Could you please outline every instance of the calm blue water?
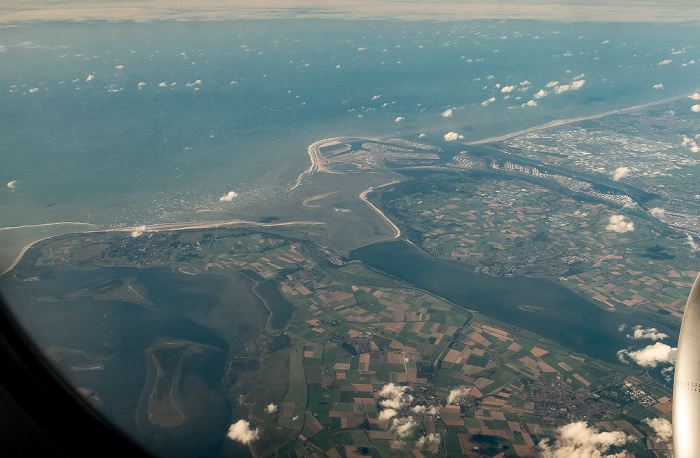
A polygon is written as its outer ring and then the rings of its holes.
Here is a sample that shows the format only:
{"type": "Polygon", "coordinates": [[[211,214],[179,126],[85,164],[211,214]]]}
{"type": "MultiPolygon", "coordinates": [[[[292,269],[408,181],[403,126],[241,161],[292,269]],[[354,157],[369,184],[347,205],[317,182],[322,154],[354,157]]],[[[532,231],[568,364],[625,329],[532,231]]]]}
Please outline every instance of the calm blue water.
{"type": "Polygon", "coordinates": [[[422,23],[299,19],[286,21],[236,21],[216,23],[49,23],[0,28],[0,226],[79,220],[106,226],[138,225],[194,220],[200,210],[244,210],[278,198],[309,164],[306,147],[317,139],[341,135],[438,139],[452,130],[470,140],[510,132],[556,119],[586,115],[674,96],[695,90],[700,59],[698,27],[679,25],[562,24],[528,21],[478,21],[463,23],[422,23]],[[580,89],[556,94],[548,82],[571,85],[576,80],[586,81],[580,89]],[[533,107],[521,107],[542,89],[550,93],[533,107]],[[231,202],[219,202],[219,197],[232,190],[240,195],[231,202]],[[451,107],[452,117],[440,116],[451,107]]]}

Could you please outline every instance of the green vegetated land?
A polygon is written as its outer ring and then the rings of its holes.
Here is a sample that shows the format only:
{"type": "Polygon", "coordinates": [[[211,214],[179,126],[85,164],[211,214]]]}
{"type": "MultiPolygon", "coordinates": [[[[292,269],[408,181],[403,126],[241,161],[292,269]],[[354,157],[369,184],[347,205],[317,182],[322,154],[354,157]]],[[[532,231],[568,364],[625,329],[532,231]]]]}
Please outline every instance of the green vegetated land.
{"type": "MultiPolygon", "coordinates": [[[[488,309],[477,311],[476,300],[451,298],[449,278],[435,284],[413,285],[418,280],[404,273],[387,276],[379,268],[338,257],[286,232],[219,229],[215,235],[207,230],[154,233],[135,238],[121,232],[59,237],[41,243],[18,267],[11,282],[14,288],[41,286],[48,271],[84,272],[93,269],[124,269],[123,277],[96,285],[86,284],[75,290],[42,295],[37,304],[60,303],[91,296],[93,301],[119,301],[150,313],[167,313],[199,324],[228,343],[228,359],[221,368],[198,367],[194,355],[189,363],[203,374],[220,373],[219,389],[232,406],[230,424],[244,417],[261,437],[250,445],[255,454],[289,456],[323,453],[330,456],[396,456],[418,449],[424,456],[490,454],[535,455],[540,441],[553,436],[557,427],[583,418],[605,431],[625,431],[639,438],[629,449],[645,448],[642,442],[653,434],[643,419],[670,415],[671,388],[638,368],[573,350],[556,342],[557,335],[545,338],[507,320],[490,319],[488,309]],[[203,298],[210,293],[193,285],[208,278],[233,279],[242,274],[251,293],[247,304],[237,304],[235,290],[211,306],[196,309],[164,303],[146,275],[149,270],[168,268],[170,288],[203,298]],[[236,344],[223,328],[236,328],[237,314],[223,315],[219,305],[231,301],[228,307],[256,307],[265,317],[245,345],[236,344]]],[[[168,380],[148,389],[150,406],[160,406],[155,419],[185,423],[188,410],[177,404],[185,401],[162,387],[168,380]]],[[[511,304],[511,311],[536,314],[550,305],[536,301],[511,304]]],[[[157,358],[157,369],[172,378],[179,358],[157,358]]],[[[434,257],[421,261],[411,259],[403,263],[406,270],[427,271],[434,257]]],[[[87,379],[75,378],[81,391],[109,397],[87,379]]],[[[72,361],[56,357],[56,363],[74,377],[72,361]]],[[[382,248],[367,247],[368,253],[383,254],[382,248]]],[[[652,441],[649,446],[662,450],[666,445],[652,441]]],[[[109,371],[109,354],[101,371],[109,371]]],[[[188,342],[199,343],[196,335],[190,335],[188,342]]]]}
{"type": "MultiPolygon", "coordinates": [[[[535,456],[563,425],[582,420],[599,430],[624,432],[631,440],[614,450],[665,456],[671,446],[656,435],[645,419],[671,418],[670,364],[639,366],[629,356],[654,341],[635,339],[635,331],[655,333],[661,346],[675,342],[687,295],[698,272],[696,241],[680,229],[693,222],[666,213],[658,205],[693,213],[684,196],[697,184],[671,167],[660,175],[627,141],[614,154],[649,169],[639,188],[632,182],[614,182],[597,172],[612,156],[587,154],[568,132],[552,131],[540,138],[534,133],[489,147],[434,146],[402,140],[380,142],[358,139],[321,149],[323,166],[350,179],[367,172],[396,173],[401,179],[374,189],[366,197],[401,230],[401,239],[360,246],[349,221],[371,214],[363,229],[375,241],[387,233],[386,222],[350,193],[326,192],[328,176],[315,182],[303,205],[320,218],[327,206],[326,228],[293,226],[148,231],[136,237],[120,232],[61,235],[37,243],[10,274],[0,279],[9,297],[24,305],[16,313],[47,333],[39,343],[84,396],[136,435],[155,430],[163,444],[177,437],[170,445],[206,437],[212,450],[233,447],[223,437],[227,426],[243,418],[258,432],[248,449],[258,456],[535,456]],[[193,425],[201,413],[191,400],[201,398],[226,403],[207,424],[208,437],[193,425]],[[659,192],[661,184],[669,200],[665,204],[659,192]],[[179,351],[187,347],[186,366],[179,351]],[[115,376],[123,388],[114,393],[115,376]]],[[[577,127],[576,136],[592,150],[619,137],[577,127]]],[[[686,152],[670,147],[663,151],[684,160],[686,152]]]]}

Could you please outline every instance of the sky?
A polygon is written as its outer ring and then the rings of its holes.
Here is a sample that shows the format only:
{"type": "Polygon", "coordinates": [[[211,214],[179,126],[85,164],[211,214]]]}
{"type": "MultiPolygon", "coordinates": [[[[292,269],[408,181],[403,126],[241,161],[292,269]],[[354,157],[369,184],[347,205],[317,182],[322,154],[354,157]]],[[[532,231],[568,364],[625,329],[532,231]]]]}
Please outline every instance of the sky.
{"type": "Polygon", "coordinates": [[[183,2],[179,0],[86,0],[66,1],[44,0],[24,0],[0,4],[0,24],[8,24],[30,21],[72,20],[77,21],[100,20],[123,20],[150,21],[167,19],[188,21],[195,20],[223,20],[230,19],[307,17],[357,19],[441,20],[500,19],[534,19],[560,21],[635,22],[688,22],[700,16],[700,3],[688,0],[644,1],[640,0],[474,0],[440,0],[427,2],[422,0],[200,0],[194,2],[183,2]]]}

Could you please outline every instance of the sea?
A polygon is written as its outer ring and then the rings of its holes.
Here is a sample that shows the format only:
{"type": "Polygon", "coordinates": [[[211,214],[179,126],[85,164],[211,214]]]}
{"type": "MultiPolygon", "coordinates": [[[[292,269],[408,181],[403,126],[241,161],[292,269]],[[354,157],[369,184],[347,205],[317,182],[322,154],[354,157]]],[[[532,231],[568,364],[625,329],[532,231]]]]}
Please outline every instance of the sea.
{"type": "MultiPolygon", "coordinates": [[[[309,167],[308,144],[327,137],[346,136],[444,141],[445,135],[454,131],[458,143],[483,139],[561,119],[589,115],[692,93],[699,86],[700,50],[697,24],[617,24],[485,20],[457,22],[309,19],[269,20],[198,21],[194,22],[46,22],[13,24],[0,30],[0,228],[68,222],[88,223],[97,228],[127,227],[211,219],[213,212],[235,220],[236,214],[262,208],[286,196],[299,174],[309,167]]],[[[700,116],[691,110],[693,100],[688,100],[688,116],[700,116]]]]}

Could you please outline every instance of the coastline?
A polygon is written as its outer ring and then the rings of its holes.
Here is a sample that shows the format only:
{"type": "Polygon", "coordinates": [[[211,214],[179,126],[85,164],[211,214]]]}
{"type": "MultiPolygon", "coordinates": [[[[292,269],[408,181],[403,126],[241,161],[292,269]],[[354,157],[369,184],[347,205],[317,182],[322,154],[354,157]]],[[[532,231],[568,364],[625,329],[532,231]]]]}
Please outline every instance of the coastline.
{"type": "MultiPolygon", "coordinates": [[[[395,234],[393,238],[396,239],[400,237],[401,233],[400,229],[379,209],[368,200],[366,196],[376,188],[371,187],[359,194],[359,198],[373,209],[385,222],[391,226],[395,234]]],[[[401,182],[399,180],[395,180],[376,187],[380,188],[401,182]]]]}
{"type": "MultiPolygon", "coordinates": [[[[202,229],[222,227],[247,226],[268,227],[301,225],[302,226],[325,226],[326,222],[314,221],[297,221],[274,223],[264,223],[242,220],[232,220],[220,222],[176,223],[155,225],[149,226],[116,228],[99,230],[91,230],[67,232],[77,234],[85,234],[109,232],[141,232],[139,236],[148,232],[154,232],[177,231],[195,229],[202,229]]],[[[8,267],[0,273],[1,277],[12,271],[20,261],[24,255],[31,247],[40,242],[58,236],[67,234],[67,233],[50,235],[34,240],[26,244],[8,267]]],[[[34,226],[49,226],[59,224],[77,224],[95,226],[88,223],[48,223],[34,226]]],[[[5,229],[11,229],[20,228],[23,226],[8,228],[0,228],[0,230],[5,229]]]]}

